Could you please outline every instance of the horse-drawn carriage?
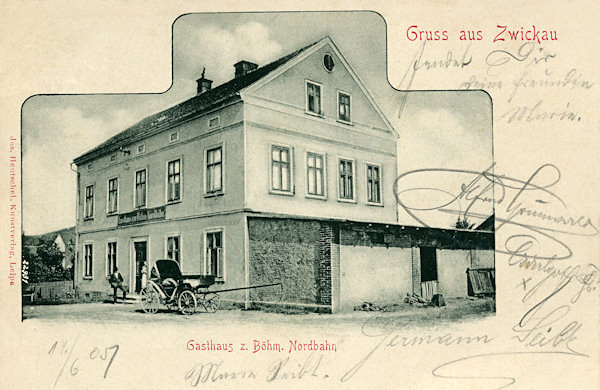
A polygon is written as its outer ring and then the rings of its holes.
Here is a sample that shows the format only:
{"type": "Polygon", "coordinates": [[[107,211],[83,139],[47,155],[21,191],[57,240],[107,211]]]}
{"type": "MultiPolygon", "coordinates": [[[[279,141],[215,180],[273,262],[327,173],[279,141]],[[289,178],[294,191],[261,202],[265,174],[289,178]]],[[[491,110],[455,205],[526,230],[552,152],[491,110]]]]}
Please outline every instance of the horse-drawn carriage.
{"type": "Polygon", "coordinates": [[[165,260],[157,260],[152,269],[148,284],[141,292],[141,303],[143,311],[147,313],[156,313],[161,305],[165,305],[171,310],[177,308],[182,314],[191,314],[195,312],[199,304],[208,312],[215,312],[218,308],[219,295],[207,289],[216,282],[214,275],[182,275],[179,265],[176,261],[164,259],[165,260]]]}
{"type": "Polygon", "coordinates": [[[200,305],[206,312],[216,312],[219,307],[219,293],[231,291],[253,289],[274,286],[282,287],[281,283],[274,283],[257,286],[253,286],[214,290],[209,289],[215,282],[215,275],[182,275],[179,265],[175,260],[157,260],[152,268],[148,285],[141,292],[141,305],[144,312],[154,314],[162,305],[166,305],[168,309],[172,310],[176,309],[183,314],[193,314],[200,305]]]}

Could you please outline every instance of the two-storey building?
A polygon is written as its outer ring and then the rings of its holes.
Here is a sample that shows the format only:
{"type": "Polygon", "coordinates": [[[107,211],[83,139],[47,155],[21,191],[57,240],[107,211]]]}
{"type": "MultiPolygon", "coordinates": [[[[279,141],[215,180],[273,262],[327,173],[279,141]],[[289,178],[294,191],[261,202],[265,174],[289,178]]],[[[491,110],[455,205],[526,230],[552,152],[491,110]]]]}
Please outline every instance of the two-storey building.
{"type": "MultiPolygon", "coordinates": [[[[204,74],[198,81],[197,96],[145,119],[75,159],[78,173],[78,253],[74,279],[80,291],[108,291],[107,277],[117,265],[131,291],[141,291],[145,274],[156,259],[171,258],[179,262],[184,273],[215,274],[219,289],[275,282],[283,284],[283,302],[319,307],[335,311],[364,298],[350,291],[357,269],[370,271],[372,278],[363,278],[365,297],[387,298],[398,295],[398,289],[414,289],[410,269],[415,263],[411,242],[401,239],[404,251],[377,265],[352,265],[353,256],[344,262],[344,232],[360,225],[372,246],[390,248],[398,214],[392,186],[397,175],[396,147],[398,136],[357,75],[328,36],[263,67],[243,60],[234,65],[235,78],[214,88],[204,74]]],[[[229,297],[250,303],[279,300],[278,292],[266,289],[232,293],[229,297]]]]}

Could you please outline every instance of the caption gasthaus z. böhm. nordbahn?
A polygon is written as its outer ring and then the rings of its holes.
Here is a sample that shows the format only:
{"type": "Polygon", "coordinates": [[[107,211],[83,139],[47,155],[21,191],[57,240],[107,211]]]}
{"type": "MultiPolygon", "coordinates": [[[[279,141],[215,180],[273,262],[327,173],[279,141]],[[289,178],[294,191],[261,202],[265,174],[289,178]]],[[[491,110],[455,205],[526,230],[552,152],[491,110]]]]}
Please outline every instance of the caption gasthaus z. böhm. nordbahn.
{"type": "Polygon", "coordinates": [[[186,344],[186,349],[190,351],[219,352],[233,352],[234,350],[247,351],[254,353],[270,351],[293,353],[291,352],[314,351],[328,351],[337,352],[337,345],[326,340],[317,341],[315,340],[288,340],[284,343],[274,342],[270,340],[257,340],[255,339],[248,343],[241,343],[237,344],[231,343],[216,343],[212,340],[199,340],[189,339],[186,344]]]}

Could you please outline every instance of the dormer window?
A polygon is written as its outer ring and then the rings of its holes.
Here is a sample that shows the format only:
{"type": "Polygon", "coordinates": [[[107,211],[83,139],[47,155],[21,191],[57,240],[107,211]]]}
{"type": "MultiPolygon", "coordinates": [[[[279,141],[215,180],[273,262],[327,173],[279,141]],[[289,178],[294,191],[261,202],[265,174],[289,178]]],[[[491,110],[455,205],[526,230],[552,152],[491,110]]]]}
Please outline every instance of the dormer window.
{"type": "Polygon", "coordinates": [[[306,112],[321,115],[323,114],[322,103],[322,98],[321,85],[310,81],[306,81],[306,112]]]}

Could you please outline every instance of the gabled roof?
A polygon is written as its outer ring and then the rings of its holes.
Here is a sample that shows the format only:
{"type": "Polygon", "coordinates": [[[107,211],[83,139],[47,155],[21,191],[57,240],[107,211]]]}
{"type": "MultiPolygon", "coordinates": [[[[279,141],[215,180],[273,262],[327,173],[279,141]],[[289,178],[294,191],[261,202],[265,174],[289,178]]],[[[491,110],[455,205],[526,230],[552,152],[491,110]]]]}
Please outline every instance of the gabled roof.
{"type": "Polygon", "coordinates": [[[400,138],[398,134],[359,77],[330,37],[326,37],[314,43],[309,50],[303,50],[303,54],[291,58],[275,70],[256,82],[241,91],[242,96],[246,93],[252,93],[283,73],[322,47],[328,45],[340,60],[350,75],[374,109],[384,122],[389,132],[397,139],[400,138]]]}
{"type": "Polygon", "coordinates": [[[483,231],[489,231],[493,232],[495,229],[495,214],[493,214],[490,216],[478,226],[474,229],[476,230],[483,231]]]}
{"type": "Polygon", "coordinates": [[[109,139],[78,157],[74,159],[74,163],[78,165],[106,153],[116,150],[120,147],[131,143],[163,130],[176,123],[207,111],[213,108],[239,98],[239,91],[256,82],[309,48],[327,38],[323,38],[257,69],[245,75],[235,78],[208,91],[146,118],[109,139]]]}

